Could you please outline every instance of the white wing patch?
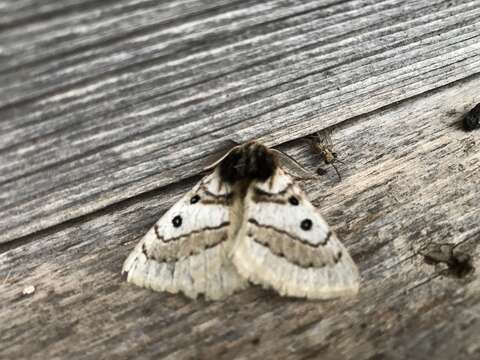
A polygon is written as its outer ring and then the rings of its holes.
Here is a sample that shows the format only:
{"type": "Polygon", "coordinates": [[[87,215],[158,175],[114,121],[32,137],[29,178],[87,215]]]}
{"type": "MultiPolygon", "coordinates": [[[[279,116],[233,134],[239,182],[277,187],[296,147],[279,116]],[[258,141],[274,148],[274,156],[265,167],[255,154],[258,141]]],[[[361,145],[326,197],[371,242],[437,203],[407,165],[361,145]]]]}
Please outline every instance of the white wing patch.
{"type": "Polygon", "coordinates": [[[217,170],[201,181],[169,210],[164,215],[144,237],[128,257],[123,266],[123,271],[129,282],[158,291],[165,291],[173,293],[182,292],[190,298],[194,298],[203,293],[207,299],[215,300],[224,298],[235,291],[247,287],[247,281],[239,275],[228,256],[233,245],[233,241],[231,221],[233,194],[220,180],[217,170]]]}
{"type": "Polygon", "coordinates": [[[245,198],[242,224],[236,238],[235,246],[232,252],[233,262],[241,275],[253,282],[277,290],[281,295],[319,299],[327,299],[357,293],[359,285],[359,276],[357,268],[347,251],[314,206],[308,201],[304,193],[290,176],[278,167],[274,175],[264,183],[254,181],[250,185],[245,198]]]}

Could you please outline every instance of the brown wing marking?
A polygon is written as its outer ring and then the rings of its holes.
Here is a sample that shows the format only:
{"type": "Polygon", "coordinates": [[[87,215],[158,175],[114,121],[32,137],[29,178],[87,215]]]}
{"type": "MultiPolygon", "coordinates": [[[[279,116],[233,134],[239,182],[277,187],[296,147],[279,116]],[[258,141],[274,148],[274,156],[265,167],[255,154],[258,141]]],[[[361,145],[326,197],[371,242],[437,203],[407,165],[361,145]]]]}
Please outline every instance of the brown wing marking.
{"type": "Polygon", "coordinates": [[[147,248],[144,243],[142,250],[148,259],[153,259],[159,262],[174,262],[200,253],[205,250],[216,246],[224,242],[228,239],[228,228],[231,222],[224,222],[219,225],[196,230],[180,236],[167,239],[159,234],[157,225],[154,226],[154,231],[157,238],[159,240],[166,245],[160,246],[151,246],[147,248]]]}
{"type": "Polygon", "coordinates": [[[257,243],[269,249],[276,256],[285,258],[288,261],[298,266],[305,268],[313,267],[317,268],[327,266],[333,266],[341,259],[342,253],[340,250],[336,252],[326,246],[334,235],[332,231],[328,231],[325,238],[321,241],[315,244],[293,235],[286,231],[274,227],[270,225],[259,224],[255,219],[248,219],[249,225],[257,229],[248,229],[247,236],[251,238],[257,243]]]}

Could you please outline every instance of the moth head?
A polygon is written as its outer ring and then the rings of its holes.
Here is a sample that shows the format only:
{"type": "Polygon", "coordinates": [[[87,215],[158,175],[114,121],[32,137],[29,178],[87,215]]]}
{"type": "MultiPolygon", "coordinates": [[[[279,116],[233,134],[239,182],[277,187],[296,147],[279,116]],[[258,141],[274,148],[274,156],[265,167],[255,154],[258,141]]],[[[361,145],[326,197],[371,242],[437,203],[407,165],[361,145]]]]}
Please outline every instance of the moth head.
{"type": "Polygon", "coordinates": [[[220,178],[224,181],[231,184],[241,181],[250,181],[252,180],[265,181],[273,175],[278,165],[278,161],[275,155],[265,146],[257,142],[248,142],[246,144],[233,148],[219,164],[220,178]]]}

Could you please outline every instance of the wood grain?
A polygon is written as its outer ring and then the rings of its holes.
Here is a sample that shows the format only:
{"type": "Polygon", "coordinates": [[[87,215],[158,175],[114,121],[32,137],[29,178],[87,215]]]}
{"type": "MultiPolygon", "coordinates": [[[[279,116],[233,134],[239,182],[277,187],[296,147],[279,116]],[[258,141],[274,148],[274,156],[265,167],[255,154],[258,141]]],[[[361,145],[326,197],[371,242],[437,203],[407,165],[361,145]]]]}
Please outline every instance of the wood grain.
{"type": "Polygon", "coordinates": [[[207,156],[225,148],[227,139],[241,141],[258,137],[273,146],[301,137],[321,129],[475,75],[478,71],[480,50],[479,33],[480,2],[476,1],[366,1],[212,1],[177,1],[161,2],[141,0],[121,1],[46,1],[38,8],[32,0],[2,3],[0,17],[0,186],[0,242],[5,242],[37,232],[198,174],[207,156]]]}
{"type": "MultiPolygon", "coordinates": [[[[461,115],[480,100],[480,78],[476,77],[341,123],[333,134],[335,149],[346,165],[339,165],[344,179],[340,183],[331,168],[323,181],[305,181],[304,187],[351,252],[362,273],[362,288],[356,299],[319,302],[286,299],[264,290],[252,288],[221,302],[190,301],[181,296],[157,293],[122,282],[119,273],[126,255],[157,218],[199,178],[188,179],[126,200],[86,216],[3,245],[0,249],[0,358],[12,359],[51,358],[97,359],[102,358],[223,359],[266,359],[274,356],[279,359],[477,359],[480,355],[480,281],[477,273],[462,279],[451,277],[439,267],[426,264],[418,253],[422,246],[434,242],[458,243],[461,250],[471,254],[476,268],[480,267],[480,229],[478,206],[480,199],[480,154],[477,150],[480,139],[479,132],[464,133],[458,126],[461,115]],[[30,296],[21,296],[22,288],[35,284],[36,292],[30,296]]],[[[313,170],[322,160],[311,151],[304,140],[300,139],[279,147],[313,170]]]]}
{"type": "Polygon", "coordinates": [[[462,132],[460,125],[462,115],[480,101],[480,0],[327,0],[323,1],[275,0],[265,1],[241,0],[101,0],[0,0],[0,359],[270,359],[461,359],[480,359],[480,284],[479,275],[480,132],[462,132]],[[126,256],[154,222],[201,177],[202,166],[232,145],[229,140],[241,142],[255,137],[286,152],[313,171],[320,165],[328,171],[321,181],[305,181],[303,186],[350,251],[361,271],[363,285],[357,298],[318,302],[288,299],[258,288],[250,288],[221,302],[191,301],[183,297],[148,291],[123,282],[119,273],[126,256]],[[440,265],[428,265],[419,253],[426,244],[449,242],[472,256],[475,273],[458,279],[440,265]],[[302,137],[332,126],[334,149],[345,164],[338,164],[342,182],[302,137]],[[21,294],[30,285],[36,286],[33,295],[21,294]]]}

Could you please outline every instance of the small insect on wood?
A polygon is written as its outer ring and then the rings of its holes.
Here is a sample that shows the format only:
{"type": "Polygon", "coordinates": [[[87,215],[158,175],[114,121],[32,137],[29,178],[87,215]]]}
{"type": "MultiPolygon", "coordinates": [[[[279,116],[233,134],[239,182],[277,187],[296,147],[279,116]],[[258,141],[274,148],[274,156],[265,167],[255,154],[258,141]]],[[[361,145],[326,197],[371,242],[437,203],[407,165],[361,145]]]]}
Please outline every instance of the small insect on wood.
{"type": "Polygon", "coordinates": [[[476,129],[480,127],[480,103],[479,103],[463,117],[463,124],[464,130],[469,131],[476,129]]]}
{"type": "MultiPolygon", "coordinates": [[[[322,156],[325,164],[330,165],[334,168],[341,182],[341,178],[342,180],[340,173],[337,168],[335,164],[337,162],[343,164],[345,164],[337,158],[337,153],[333,151],[333,146],[331,138],[331,131],[324,130],[313,135],[307,138],[310,142],[314,151],[322,156]]],[[[317,170],[317,175],[323,175],[327,172],[323,168],[319,167],[317,170]]]]}
{"type": "Polygon", "coordinates": [[[475,269],[472,264],[472,259],[470,255],[455,249],[457,245],[455,244],[446,243],[444,244],[433,244],[427,247],[426,252],[419,252],[423,255],[425,263],[432,265],[443,263],[447,265],[449,273],[459,278],[465,277],[474,271],[475,269]]]}

